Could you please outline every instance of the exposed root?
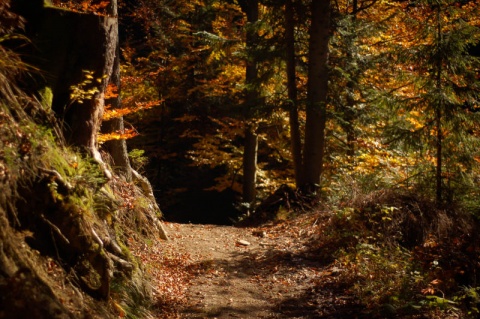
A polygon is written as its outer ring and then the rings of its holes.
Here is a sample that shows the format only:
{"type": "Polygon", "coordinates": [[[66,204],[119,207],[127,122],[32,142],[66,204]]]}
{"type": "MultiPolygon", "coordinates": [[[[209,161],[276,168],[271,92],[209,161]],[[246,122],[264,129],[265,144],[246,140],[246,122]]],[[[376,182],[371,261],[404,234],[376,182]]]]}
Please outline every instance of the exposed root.
{"type": "MultiPolygon", "coordinates": [[[[161,211],[157,204],[154,196],[152,187],[148,179],[143,176],[136,171],[132,169],[132,176],[134,181],[139,184],[144,194],[151,202],[155,211],[159,212],[161,211]]],[[[159,219],[151,212],[147,212],[147,217],[151,219],[157,229],[159,235],[161,239],[165,240],[169,240],[168,235],[163,225],[159,219]]]]}
{"type": "Polygon", "coordinates": [[[292,189],[290,186],[283,184],[272,194],[262,201],[262,203],[255,209],[253,213],[240,223],[240,225],[256,225],[277,219],[280,209],[285,209],[288,213],[297,212],[305,212],[312,209],[313,205],[312,197],[304,195],[301,191],[292,189]]]}

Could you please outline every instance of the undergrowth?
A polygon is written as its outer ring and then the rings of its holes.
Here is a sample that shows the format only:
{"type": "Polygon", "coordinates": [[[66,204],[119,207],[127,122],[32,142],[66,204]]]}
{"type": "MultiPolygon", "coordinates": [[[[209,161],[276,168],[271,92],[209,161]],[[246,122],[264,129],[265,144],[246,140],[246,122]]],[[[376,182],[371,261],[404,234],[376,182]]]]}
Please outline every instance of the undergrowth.
{"type": "Polygon", "coordinates": [[[323,233],[313,245],[319,257],[327,261],[341,264],[345,270],[341,276],[341,281],[348,283],[350,291],[371,313],[372,317],[395,316],[405,318],[421,313],[429,318],[445,318],[452,315],[464,318],[475,318],[479,315],[478,304],[480,300],[476,275],[480,268],[479,257],[480,247],[477,236],[478,228],[476,220],[459,206],[455,207],[440,208],[431,200],[412,190],[398,189],[390,189],[372,192],[364,195],[357,194],[353,199],[329,207],[332,212],[328,217],[323,233]]]}

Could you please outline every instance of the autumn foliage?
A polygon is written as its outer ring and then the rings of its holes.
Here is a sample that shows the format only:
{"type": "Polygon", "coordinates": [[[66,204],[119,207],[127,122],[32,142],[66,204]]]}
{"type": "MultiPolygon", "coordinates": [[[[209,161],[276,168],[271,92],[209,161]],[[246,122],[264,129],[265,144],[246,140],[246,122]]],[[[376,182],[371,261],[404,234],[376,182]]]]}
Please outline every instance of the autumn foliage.
{"type": "MultiPolygon", "coordinates": [[[[321,182],[313,197],[302,194],[279,197],[280,205],[265,207],[263,201],[279,190],[296,189],[291,146],[290,101],[287,94],[283,3],[259,3],[260,17],[258,23],[248,23],[241,2],[200,1],[170,3],[159,1],[121,4],[124,34],[122,48],[123,66],[122,97],[129,111],[107,112],[107,116],[124,115],[140,134],[128,141],[133,148],[143,148],[150,159],[147,169],[156,185],[157,195],[169,217],[181,219],[178,214],[189,209],[182,205],[193,194],[235,194],[237,218],[255,211],[238,202],[241,195],[245,117],[245,93],[254,88],[261,98],[248,115],[259,137],[257,173],[257,208],[282,215],[292,207],[310,207],[312,198],[320,199],[330,209],[346,213],[337,221],[355,229],[347,218],[360,218],[366,228],[359,231],[416,233],[415,238],[399,238],[397,243],[408,249],[422,263],[433,263],[433,255],[458,261],[469,256],[467,239],[461,234],[433,234],[457,216],[477,216],[478,198],[477,176],[480,172],[478,162],[479,52],[479,10],[476,1],[440,1],[434,4],[429,1],[372,1],[336,2],[332,8],[328,68],[328,92],[325,117],[325,156],[321,182]],[[245,66],[254,59],[258,64],[258,83],[245,83],[245,66]],[[245,47],[247,33],[252,29],[258,37],[259,44],[251,51],[245,47]],[[455,241],[466,255],[454,257],[445,253],[455,241]],[[386,199],[379,195],[397,192],[404,195],[386,199]],[[428,210],[432,216],[423,216],[428,210]]],[[[309,3],[293,1],[295,77],[299,128],[303,132],[306,121],[308,69],[309,3]]],[[[421,286],[425,293],[439,292],[441,284],[429,275],[430,285],[421,286]]],[[[341,237],[350,249],[356,245],[350,237],[341,237]]],[[[365,249],[359,258],[366,261],[371,251],[365,249]]],[[[392,271],[402,265],[390,265],[392,271]]]]}
{"type": "MultiPolygon", "coordinates": [[[[167,219],[180,222],[255,225],[285,240],[293,248],[281,258],[311,258],[316,264],[325,263],[312,279],[306,305],[332,286],[347,287],[343,292],[358,306],[381,319],[384,309],[393,317],[454,315],[474,318],[480,314],[477,275],[479,271],[480,161],[480,4],[474,0],[429,0],[407,1],[367,0],[312,1],[120,0],[117,15],[114,0],[53,0],[45,6],[54,6],[62,18],[66,13],[118,21],[120,38],[116,57],[119,79],[100,91],[96,84],[111,76],[92,70],[76,70],[83,78],[69,87],[69,101],[58,107],[67,110],[74,104],[78,109],[96,99],[105,99],[104,126],[122,118],[121,127],[96,136],[96,142],[108,159],[108,142],[127,141],[131,165],[149,177],[153,191],[167,219]],[[254,187],[246,200],[247,184],[254,187]]],[[[32,151],[45,152],[31,136],[53,135],[14,125],[9,131],[0,154],[0,181],[28,174],[41,176],[54,206],[75,195],[92,211],[104,211],[101,217],[108,226],[119,220],[131,229],[119,238],[136,252],[137,262],[156,266],[146,270],[154,279],[158,310],[173,316],[171,307],[185,303],[183,285],[198,273],[187,269],[188,256],[181,254],[162,255],[161,246],[140,243],[134,230],[138,223],[152,225],[142,214],[153,204],[139,197],[134,182],[114,176],[110,187],[121,200],[97,204],[98,190],[107,182],[96,175],[93,164],[75,159],[62,162],[67,176],[81,186],[76,194],[54,173],[50,175],[34,166],[35,175],[25,165],[14,172],[3,164],[19,165],[31,159],[32,151]]],[[[13,83],[24,85],[50,75],[42,73],[32,80],[23,73],[31,68],[11,48],[28,42],[23,37],[10,35],[13,23],[25,30],[24,20],[10,13],[0,17],[0,71],[0,93],[8,103],[22,106],[1,114],[0,129],[7,131],[9,119],[21,119],[27,111],[43,116],[43,122],[64,121],[60,114],[49,115],[48,87],[23,96],[13,83]]],[[[122,318],[129,312],[114,301],[112,306],[122,318]]],[[[38,217],[52,233],[59,232],[46,221],[38,217]]],[[[275,272],[274,258],[263,266],[275,272]]],[[[112,295],[120,301],[123,292],[118,288],[112,295]]],[[[51,272],[57,269],[56,263],[49,263],[51,272]]],[[[9,7],[0,3],[0,12],[9,7]]],[[[108,197],[108,189],[100,195],[108,197]]]]}

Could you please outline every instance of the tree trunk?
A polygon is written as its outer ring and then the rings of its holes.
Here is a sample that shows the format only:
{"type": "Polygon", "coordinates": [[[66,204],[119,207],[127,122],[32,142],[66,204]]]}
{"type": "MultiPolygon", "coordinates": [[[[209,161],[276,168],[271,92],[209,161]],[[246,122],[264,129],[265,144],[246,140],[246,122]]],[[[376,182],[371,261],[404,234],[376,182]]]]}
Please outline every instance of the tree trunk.
{"type": "Polygon", "coordinates": [[[257,154],[258,148],[258,136],[255,130],[255,126],[249,123],[245,129],[245,144],[243,158],[243,163],[244,167],[243,172],[244,176],[243,187],[243,202],[251,204],[255,201],[256,193],[257,154]]]}
{"type": "Polygon", "coordinates": [[[286,53],[287,91],[288,89],[288,101],[290,105],[289,114],[290,133],[291,147],[294,167],[296,187],[300,187],[303,183],[302,162],[302,146],[298,113],[296,79],[295,47],[294,28],[295,22],[294,24],[293,1],[291,0],[286,0],[285,9],[285,31],[286,53]]]}
{"type": "MultiPolygon", "coordinates": [[[[435,106],[435,113],[436,135],[436,204],[439,208],[443,203],[443,197],[442,174],[442,152],[443,154],[442,145],[442,109],[444,106],[442,96],[439,100],[435,106]]],[[[436,88],[436,94],[441,94],[442,90],[442,69],[443,61],[441,55],[437,57],[436,66],[436,88]]],[[[441,10],[439,5],[437,8],[437,33],[436,37],[437,45],[441,45],[442,40],[441,10]]]]}
{"type": "MultiPolygon", "coordinates": [[[[355,111],[355,103],[354,93],[356,86],[355,80],[359,74],[351,74],[346,86],[347,90],[347,99],[346,97],[347,104],[344,108],[343,115],[344,124],[342,125],[346,135],[347,147],[346,154],[349,158],[352,164],[354,163],[356,137],[354,121],[356,116],[355,111]]],[[[347,63],[354,63],[356,58],[352,53],[355,47],[354,41],[356,37],[356,19],[358,8],[358,1],[354,0],[353,3],[352,14],[353,24],[352,28],[355,28],[350,35],[347,35],[348,46],[347,50],[347,63]]],[[[358,71],[352,70],[352,72],[358,73],[358,71]]]]}
{"type": "MultiPolygon", "coordinates": [[[[245,131],[245,139],[243,159],[243,202],[251,204],[254,204],[256,191],[257,155],[258,143],[258,138],[255,127],[251,122],[252,114],[252,110],[256,107],[259,102],[258,81],[258,74],[257,59],[253,54],[249,54],[246,63],[246,78],[245,82],[246,86],[245,93],[244,111],[246,124],[245,131]]],[[[258,40],[258,36],[253,24],[259,20],[259,4],[258,0],[251,1],[238,1],[247,17],[248,24],[246,34],[246,43],[247,51],[256,47],[258,40]]]]}
{"type": "Polygon", "coordinates": [[[312,1],[311,7],[312,19],[310,28],[309,55],[308,86],[305,138],[304,153],[304,166],[305,178],[303,187],[308,191],[314,192],[319,187],[322,171],[325,143],[326,107],[328,87],[328,62],[329,52],[328,47],[330,36],[330,16],[331,6],[330,1],[312,1]]]}
{"type": "MultiPolygon", "coordinates": [[[[123,175],[128,182],[132,181],[132,170],[129,159],[126,141],[122,139],[120,140],[113,140],[105,142],[103,146],[106,151],[111,155],[113,163],[114,169],[117,173],[123,175]]],[[[107,99],[106,103],[113,109],[120,108],[122,107],[120,92],[121,94],[120,67],[120,52],[119,39],[117,36],[115,47],[115,56],[113,68],[110,78],[110,84],[116,86],[118,96],[107,99]]],[[[123,117],[118,117],[104,122],[102,125],[102,133],[109,133],[116,132],[123,133],[124,131],[124,124],[123,117]]],[[[111,0],[111,5],[108,10],[110,16],[117,16],[118,12],[117,4],[115,0],[111,0]]],[[[116,26],[118,34],[118,20],[116,26]]]]}
{"type": "Polygon", "coordinates": [[[35,42],[41,52],[40,68],[46,72],[47,85],[52,88],[53,96],[52,108],[63,122],[64,135],[68,143],[90,153],[94,159],[102,165],[107,176],[110,177],[110,173],[103,164],[97,145],[97,135],[99,131],[104,110],[104,96],[109,77],[112,73],[118,36],[117,17],[78,13],[61,9],[51,8],[43,8],[43,15],[35,42]]]}

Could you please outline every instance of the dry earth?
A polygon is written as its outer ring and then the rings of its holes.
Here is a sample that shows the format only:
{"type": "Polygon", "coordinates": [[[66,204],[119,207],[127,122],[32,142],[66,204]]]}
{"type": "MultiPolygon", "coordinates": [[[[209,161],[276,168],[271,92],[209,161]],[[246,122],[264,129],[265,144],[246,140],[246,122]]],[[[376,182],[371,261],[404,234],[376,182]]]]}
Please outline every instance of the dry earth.
{"type": "Polygon", "coordinates": [[[231,318],[358,318],[363,317],[355,303],[344,291],[335,291],[338,287],[328,289],[328,282],[334,282],[341,269],[332,264],[327,265],[317,258],[309,249],[308,243],[317,236],[321,229],[319,220],[310,215],[293,224],[283,223],[279,225],[260,228],[240,228],[225,226],[166,223],[171,240],[157,248],[155,254],[159,255],[156,267],[163,267],[152,272],[156,285],[155,291],[158,299],[158,316],[162,318],[231,318]],[[320,281],[323,288],[319,288],[320,281]]]}

